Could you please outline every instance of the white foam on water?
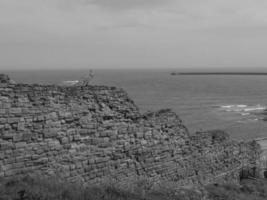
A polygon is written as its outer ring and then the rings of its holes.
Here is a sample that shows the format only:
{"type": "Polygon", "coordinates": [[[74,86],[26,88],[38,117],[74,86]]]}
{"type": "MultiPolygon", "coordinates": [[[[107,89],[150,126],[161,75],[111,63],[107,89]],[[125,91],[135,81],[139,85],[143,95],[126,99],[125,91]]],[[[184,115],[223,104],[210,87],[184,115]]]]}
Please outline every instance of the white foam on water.
{"type": "Polygon", "coordinates": [[[220,106],[220,110],[230,112],[236,112],[240,113],[240,111],[242,115],[245,113],[249,113],[255,111],[261,111],[266,109],[266,107],[259,104],[257,105],[251,106],[240,104],[236,104],[238,105],[226,105],[220,106]]]}
{"type": "Polygon", "coordinates": [[[250,115],[250,113],[239,113],[243,116],[245,116],[250,115]]]}
{"type": "Polygon", "coordinates": [[[254,122],[259,121],[259,119],[258,118],[254,118],[261,112],[264,111],[267,107],[259,104],[255,105],[234,104],[233,104],[229,105],[222,105],[219,107],[219,111],[223,112],[227,112],[232,113],[238,115],[240,115],[240,119],[236,122],[240,123],[244,123],[249,122],[247,121],[254,122]]]}
{"type": "Polygon", "coordinates": [[[256,111],[265,110],[266,108],[267,107],[258,106],[257,107],[253,107],[244,109],[244,111],[248,112],[252,111],[256,111]]]}
{"type": "Polygon", "coordinates": [[[239,108],[244,108],[248,106],[246,105],[240,104],[242,105],[235,105],[239,108]]]}
{"type": "Polygon", "coordinates": [[[68,81],[63,81],[62,84],[64,85],[71,86],[76,84],[79,83],[79,80],[66,80],[68,81]]]}

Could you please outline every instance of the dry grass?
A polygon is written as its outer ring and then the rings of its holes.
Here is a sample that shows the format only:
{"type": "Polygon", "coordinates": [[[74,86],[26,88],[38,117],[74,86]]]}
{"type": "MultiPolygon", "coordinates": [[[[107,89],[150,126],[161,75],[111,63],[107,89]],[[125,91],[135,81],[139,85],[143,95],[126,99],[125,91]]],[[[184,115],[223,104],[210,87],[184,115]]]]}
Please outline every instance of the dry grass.
{"type": "Polygon", "coordinates": [[[206,187],[207,192],[208,190],[209,198],[212,200],[266,200],[267,198],[267,180],[262,179],[254,180],[250,180],[246,179],[248,180],[242,180],[240,185],[227,184],[219,185],[211,185],[206,187]]]}
{"type": "Polygon", "coordinates": [[[151,189],[150,185],[150,181],[144,179],[140,179],[131,184],[131,187],[128,186],[127,189],[122,189],[121,187],[117,187],[115,183],[111,183],[99,186],[89,186],[85,187],[80,184],[71,184],[65,183],[60,181],[55,178],[42,178],[35,176],[27,176],[23,178],[12,179],[1,183],[0,186],[0,200],[201,200],[199,193],[188,189],[181,189],[177,190],[169,184],[169,189],[167,184],[163,184],[161,188],[160,184],[157,188],[151,189]]]}
{"type": "Polygon", "coordinates": [[[205,200],[267,200],[267,180],[243,180],[241,185],[226,184],[220,185],[210,185],[205,188],[177,188],[174,182],[167,183],[165,182],[157,185],[156,187],[145,189],[150,182],[143,179],[137,180],[132,184],[131,188],[123,189],[121,187],[117,187],[115,182],[99,186],[89,186],[85,187],[81,184],[70,184],[60,181],[55,178],[43,178],[35,176],[27,176],[23,178],[11,179],[0,184],[0,200],[205,200]]]}

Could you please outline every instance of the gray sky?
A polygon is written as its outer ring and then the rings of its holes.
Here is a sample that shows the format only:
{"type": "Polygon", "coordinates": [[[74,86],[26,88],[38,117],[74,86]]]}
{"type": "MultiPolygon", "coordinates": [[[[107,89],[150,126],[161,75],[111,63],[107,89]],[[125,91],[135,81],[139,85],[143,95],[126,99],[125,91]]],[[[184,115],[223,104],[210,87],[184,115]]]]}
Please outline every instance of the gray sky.
{"type": "Polygon", "coordinates": [[[50,68],[71,69],[88,67],[93,68],[131,68],[135,67],[158,68],[163,68],[167,67],[178,68],[192,67],[197,69],[201,67],[249,67],[267,67],[267,0],[261,0],[0,0],[0,69],[50,68]]]}

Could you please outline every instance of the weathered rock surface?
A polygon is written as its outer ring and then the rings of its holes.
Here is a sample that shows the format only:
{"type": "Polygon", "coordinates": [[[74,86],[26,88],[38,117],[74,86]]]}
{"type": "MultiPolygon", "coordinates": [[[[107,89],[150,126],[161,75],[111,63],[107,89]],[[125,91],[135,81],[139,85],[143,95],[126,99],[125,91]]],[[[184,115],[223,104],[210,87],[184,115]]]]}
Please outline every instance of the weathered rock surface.
{"type": "Polygon", "coordinates": [[[123,90],[114,87],[100,86],[83,86],[63,87],[52,85],[9,84],[9,77],[0,74],[0,103],[0,177],[7,177],[36,172],[46,175],[56,175],[69,181],[81,180],[87,183],[95,183],[107,178],[113,178],[122,183],[138,176],[144,176],[157,181],[158,179],[176,181],[178,185],[205,184],[215,181],[229,179],[237,181],[240,169],[244,166],[252,166],[256,164],[259,152],[255,143],[240,143],[230,140],[228,135],[220,131],[203,132],[191,135],[176,114],[170,110],[163,110],[142,115],[134,103],[123,90]]]}

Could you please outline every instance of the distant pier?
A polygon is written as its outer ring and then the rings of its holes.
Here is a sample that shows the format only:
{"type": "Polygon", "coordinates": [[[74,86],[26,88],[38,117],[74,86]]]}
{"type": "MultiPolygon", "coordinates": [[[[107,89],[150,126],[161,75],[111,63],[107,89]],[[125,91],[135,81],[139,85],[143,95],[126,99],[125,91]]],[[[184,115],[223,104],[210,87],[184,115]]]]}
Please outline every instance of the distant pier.
{"type": "Polygon", "coordinates": [[[267,72],[172,72],[171,75],[247,75],[245,76],[249,75],[262,76],[266,76],[267,74],[267,72]]]}

